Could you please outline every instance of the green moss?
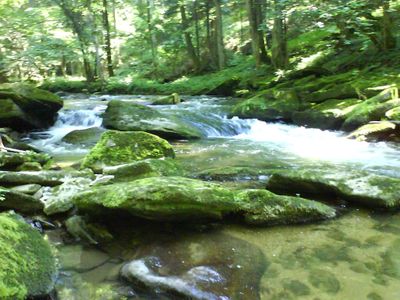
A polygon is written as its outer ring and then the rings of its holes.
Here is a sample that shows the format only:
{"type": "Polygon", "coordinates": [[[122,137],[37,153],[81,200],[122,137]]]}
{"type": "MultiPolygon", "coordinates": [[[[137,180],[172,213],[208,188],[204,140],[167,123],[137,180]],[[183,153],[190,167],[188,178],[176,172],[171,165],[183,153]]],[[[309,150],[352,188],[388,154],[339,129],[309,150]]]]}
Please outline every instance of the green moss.
{"type": "Polygon", "coordinates": [[[56,271],[55,260],[52,254],[49,244],[43,239],[39,233],[26,223],[18,216],[12,213],[2,213],[0,216],[0,299],[24,299],[28,296],[35,296],[44,295],[50,292],[53,287],[56,271]]]}
{"type": "Polygon", "coordinates": [[[106,166],[115,166],[149,158],[175,157],[173,147],[165,140],[154,135],[143,132],[129,132],[107,131],[101,136],[100,141],[96,144],[85,158],[82,164],[82,168],[91,168],[96,171],[99,171],[106,166]]]}
{"type": "Polygon", "coordinates": [[[385,117],[385,113],[390,110],[400,105],[400,99],[397,98],[395,91],[396,89],[392,88],[385,90],[376,96],[364,101],[355,107],[353,111],[349,114],[342,127],[342,129],[347,131],[354,130],[359,127],[363,125],[367,124],[371,121],[378,121],[385,117]]]}
{"type": "Polygon", "coordinates": [[[372,207],[386,209],[396,209],[400,207],[400,195],[397,188],[400,184],[400,179],[370,174],[364,172],[349,170],[342,170],[326,171],[306,169],[298,170],[280,172],[275,172],[267,183],[267,189],[277,193],[293,195],[294,194],[300,194],[308,197],[322,199],[333,200],[338,198],[349,201],[351,203],[368,207],[372,207]]]}
{"type": "Polygon", "coordinates": [[[140,218],[162,221],[187,221],[220,220],[229,215],[237,216],[244,219],[245,223],[255,225],[291,224],[328,219],[335,216],[335,210],[323,204],[299,198],[280,196],[264,190],[254,190],[240,191],[230,190],[218,184],[180,177],[154,177],[106,186],[95,187],[74,197],[74,202],[81,212],[91,215],[98,215],[107,216],[112,214],[124,212],[140,218]]]}
{"type": "Polygon", "coordinates": [[[335,209],[321,203],[297,197],[279,196],[266,190],[246,190],[237,194],[236,199],[240,204],[241,209],[243,209],[245,219],[248,224],[259,225],[293,224],[299,223],[303,223],[311,221],[325,220],[336,216],[335,209]]]}
{"type": "Polygon", "coordinates": [[[255,118],[266,121],[277,120],[290,120],[293,112],[303,109],[303,106],[296,93],[293,89],[284,90],[273,89],[260,92],[253,97],[238,104],[234,107],[230,115],[233,116],[237,116],[243,118],[255,118]]]}

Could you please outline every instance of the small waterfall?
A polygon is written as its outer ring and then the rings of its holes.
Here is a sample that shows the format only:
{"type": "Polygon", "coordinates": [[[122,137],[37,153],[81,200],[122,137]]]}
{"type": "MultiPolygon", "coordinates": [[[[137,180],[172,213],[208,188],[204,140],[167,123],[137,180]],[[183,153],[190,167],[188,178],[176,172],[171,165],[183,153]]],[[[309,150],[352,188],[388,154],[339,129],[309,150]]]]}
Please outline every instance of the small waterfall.
{"type": "Polygon", "coordinates": [[[77,110],[71,109],[65,109],[59,112],[58,118],[54,125],[45,131],[31,133],[29,137],[32,145],[44,151],[55,153],[71,152],[71,151],[79,153],[86,150],[68,147],[66,144],[62,143],[62,139],[69,133],[76,130],[81,130],[93,127],[100,127],[102,123],[101,113],[104,111],[104,106],[98,106],[91,109],[81,109],[77,110]]]}

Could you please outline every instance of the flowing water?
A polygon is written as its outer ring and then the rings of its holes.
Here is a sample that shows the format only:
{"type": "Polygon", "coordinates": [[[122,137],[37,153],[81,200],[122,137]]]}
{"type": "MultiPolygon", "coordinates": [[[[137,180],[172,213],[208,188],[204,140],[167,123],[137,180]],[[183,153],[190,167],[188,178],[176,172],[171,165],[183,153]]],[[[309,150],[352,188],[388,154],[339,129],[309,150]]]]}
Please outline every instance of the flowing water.
{"type": "MultiPolygon", "coordinates": [[[[228,246],[230,237],[239,238],[259,247],[265,256],[268,267],[261,279],[260,293],[261,299],[400,299],[400,213],[384,214],[351,208],[337,220],[311,225],[264,228],[251,228],[229,224],[216,230],[224,234],[228,246]]],[[[345,139],[345,133],[318,130],[276,123],[267,123],[256,120],[226,119],[226,113],[235,100],[209,97],[191,97],[177,106],[157,106],[165,113],[177,115],[200,129],[208,137],[199,141],[174,143],[178,161],[193,174],[207,174],[211,179],[215,171],[229,168],[246,168],[237,176],[223,183],[238,188],[244,181],[248,186],[262,187],[269,169],[283,168],[287,169],[307,167],[335,170],[357,169],[400,178],[400,146],[383,143],[368,143],[345,139]]],[[[136,292],[118,281],[118,272],[121,266],[121,251],[117,255],[95,248],[76,245],[63,245],[55,232],[48,238],[59,245],[62,269],[59,291],[60,299],[120,299],[110,289],[131,298],[138,299],[136,292]]],[[[65,107],[60,113],[57,123],[47,131],[32,133],[28,138],[33,145],[50,153],[61,163],[79,160],[89,150],[65,144],[61,139],[68,133],[74,130],[101,126],[101,113],[105,110],[107,101],[114,98],[148,104],[151,98],[136,96],[107,96],[89,97],[82,95],[73,95],[66,98],[65,107]]]]}

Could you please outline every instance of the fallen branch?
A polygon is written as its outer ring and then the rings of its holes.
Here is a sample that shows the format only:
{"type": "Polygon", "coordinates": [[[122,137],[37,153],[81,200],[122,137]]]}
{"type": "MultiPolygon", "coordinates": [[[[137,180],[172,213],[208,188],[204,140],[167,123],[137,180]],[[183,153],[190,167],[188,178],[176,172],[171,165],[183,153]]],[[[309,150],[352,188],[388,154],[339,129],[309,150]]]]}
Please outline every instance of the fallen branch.
{"type": "Polygon", "coordinates": [[[16,149],[5,147],[2,140],[1,135],[0,137],[0,152],[10,152],[19,153],[23,153],[24,151],[16,149]]]}

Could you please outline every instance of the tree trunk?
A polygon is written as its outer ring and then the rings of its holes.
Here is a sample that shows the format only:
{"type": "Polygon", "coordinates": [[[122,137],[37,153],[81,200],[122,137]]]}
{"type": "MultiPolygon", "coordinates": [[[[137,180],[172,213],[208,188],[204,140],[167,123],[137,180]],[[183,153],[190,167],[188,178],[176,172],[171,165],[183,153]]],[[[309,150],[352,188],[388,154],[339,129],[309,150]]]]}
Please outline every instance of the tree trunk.
{"type": "Polygon", "coordinates": [[[283,3],[282,5],[283,0],[275,0],[274,3],[275,15],[274,20],[274,24],[272,32],[272,45],[271,49],[272,53],[272,63],[275,69],[286,69],[288,62],[288,55],[287,46],[286,31],[287,31],[286,27],[285,18],[283,12],[283,3]]]}
{"type": "Polygon", "coordinates": [[[107,70],[110,77],[113,77],[114,75],[112,56],[111,39],[110,28],[108,12],[108,4],[107,0],[103,0],[103,24],[105,31],[105,49],[107,60],[107,70]]]}
{"type": "Polygon", "coordinates": [[[216,50],[216,54],[218,69],[221,70],[225,67],[226,63],[225,51],[224,47],[223,22],[221,4],[221,0],[214,0],[215,10],[215,20],[214,24],[215,28],[214,30],[215,36],[216,50]]]}
{"type": "Polygon", "coordinates": [[[196,0],[194,2],[193,12],[195,23],[195,31],[196,49],[196,54],[199,59],[200,59],[200,28],[198,10],[198,1],[196,0]]]}
{"type": "Polygon", "coordinates": [[[382,6],[383,10],[382,27],[382,50],[385,51],[391,50],[395,48],[396,46],[396,40],[393,34],[392,29],[394,27],[393,20],[392,12],[390,12],[390,1],[388,0],[383,0],[382,6]]]}
{"type": "Polygon", "coordinates": [[[180,6],[181,19],[182,23],[182,29],[184,36],[188,54],[194,65],[197,72],[200,68],[200,62],[199,58],[196,53],[189,30],[189,26],[188,21],[186,15],[186,11],[185,7],[182,3],[180,6]]]}
{"type": "Polygon", "coordinates": [[[149,38],[150,42],[152,55],[153,65],[155,69],[157,75],[158,63],[158,51],[156,34],[155,34],[153,21],[152,18],[152,14],[154,11],[154,0],[147,0],[147,22],[149,34],[149,38]]]}

